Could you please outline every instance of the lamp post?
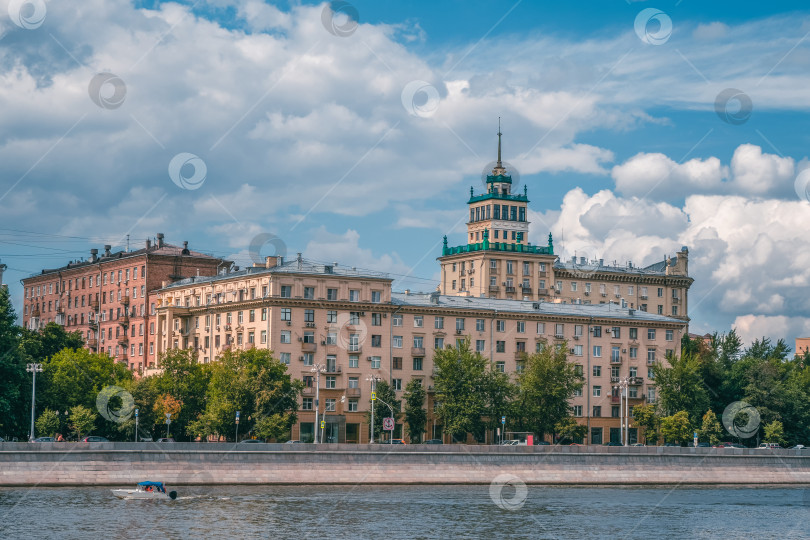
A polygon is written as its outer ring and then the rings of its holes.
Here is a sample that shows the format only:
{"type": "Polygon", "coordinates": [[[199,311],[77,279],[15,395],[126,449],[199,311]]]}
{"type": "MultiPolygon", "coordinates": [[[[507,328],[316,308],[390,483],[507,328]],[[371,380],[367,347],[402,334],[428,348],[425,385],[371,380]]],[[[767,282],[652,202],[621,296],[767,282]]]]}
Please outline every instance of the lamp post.
{"type": "MultiPolygon", "coordinates": [[[[625,425],[625,407],[629,401],[626,395],[629,383],[629,379],[625,377],[619,380],[618,384],[613,388],[619,390],[620,404],[620,441],[623,446],[626,446],[627,442],[628,429],[625,425]]],[[[629,409],[628,412],[628,417],[629,415],[629,409]]]]}
{"type": "Polygon", "coordinates": [[[31,414],[31,421],[30,425],[29,442],[35,438],[35,390],[36,372],[43,372],[41,363],[29,363],[27,366],[26,371],[33,374],[32,383],[32,391],[31,414]]]}
{"type": "Polygon", "coordinates": [[[319,425],[318,421],[319,413],[319,379],[321,373],[325,372],[325,367],[318,363],[319,364],[314,364],[310,371],[316,374],[316,385],[315,408],[314,440],[314,444],[319,444],[319,425]]]}
{"type": "Polygon", "coordinates": [[[368,376],[365,381],[370,381],[371,387],[372,396],[371,405],[371,426],[370,444],[374,444],[374,432],[375,428],[374,419],[374,411],[375,407],[374,400],[376,399],[375,392],[377,377],[373,375],[368,376]]]}
{"type": "Polygon", "coordinates": [[[138,433],[139,413],[139,409],[135,408],[134,412],[135,418],[135,441],[137,444],[138,440],[138,433]]]}

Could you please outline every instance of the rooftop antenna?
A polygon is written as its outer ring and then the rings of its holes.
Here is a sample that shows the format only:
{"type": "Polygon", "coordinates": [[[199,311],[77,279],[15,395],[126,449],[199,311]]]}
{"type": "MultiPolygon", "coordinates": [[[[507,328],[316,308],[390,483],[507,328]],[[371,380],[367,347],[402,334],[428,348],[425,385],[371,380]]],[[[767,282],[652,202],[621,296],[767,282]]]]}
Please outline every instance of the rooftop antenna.
{"type": "Polygon", "coordinates": [[[127,238],[126,251],[129,252],[130,250],[130,235],[128,234],[127,233],[126,238],[127,238]]]}

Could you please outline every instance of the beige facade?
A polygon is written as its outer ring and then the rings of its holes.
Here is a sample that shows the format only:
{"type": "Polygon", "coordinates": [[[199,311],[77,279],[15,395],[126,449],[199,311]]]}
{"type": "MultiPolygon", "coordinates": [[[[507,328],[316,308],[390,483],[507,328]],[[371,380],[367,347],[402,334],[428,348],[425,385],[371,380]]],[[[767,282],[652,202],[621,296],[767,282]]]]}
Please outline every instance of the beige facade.
{"type": "Polygon", "coordinates": [[[810,336],[805,338],[796,338],[795,349],[797,355],[802,355],[806,353],[810,352],[810,336]]]}
{"type": "Polygon", "coordinates": [[[291,437],[309,439],[314,429],[315,365],[323,367],[319,382],[320,414],[326,414],[325,440],[336,442],[368,442],[367,414],[372,376],[391,382],[400,397],[409,380],[419,379],[428,391],[428,424],[426,438],[441,436],[441,427],[433,414],[432,372],[434,351],[468,338],[472,347],[490,359],[496,369],[515,375],[523,368],[524,354],[544,346],[567,342],[570,361],[580,366],[587,382],[581,394],[571,401],[578,420],[590,427],[589,440],[600,443],[618,435],[618,395],[613,388],[620,378],[630,378],[630,406],[655,400],[655,391],[649,380],[648,366],[668,353],[677,353],[686,322],[611,304],[568,304],[391,292],[391,279],[381,274],[360,273],[351,269],[314,263],[300,257],[294,260],[220,276],[187,279],[157,291],[156,339],[160,352],[173,347],[195,347],[202,362],[212,361],[226,349],[267,348],[288,367],[291,376],[306,382],[298,422],[291,437]]]}

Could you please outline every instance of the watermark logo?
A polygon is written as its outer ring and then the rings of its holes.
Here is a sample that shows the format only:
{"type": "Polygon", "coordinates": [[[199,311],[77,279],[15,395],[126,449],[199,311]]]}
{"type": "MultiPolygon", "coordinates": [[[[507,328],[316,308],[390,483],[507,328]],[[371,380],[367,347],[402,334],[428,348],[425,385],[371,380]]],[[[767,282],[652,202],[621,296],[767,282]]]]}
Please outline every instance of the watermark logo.
{"type": "Polygon", "coordinates": [[[800,199],[806,201],[810,202],[810,168],[806,168],[799,173],[796,178],[794,184],[795,191],[800,199]]]}
{"type": "Polygon", "coordinates": [[[491,500],[500,508],[505,510],[514,511],[522,508],[525,503],[528,493],[527,485],[517,476],[510,474],[500,474],[490,484],[489,492],[491,500]]]}
{"type": "MultiPolygon", "coordinates": [[[[502,166],[506,171],[506,175],[511,177],[511,182],[510,193],[513,195],[520,195],[519,190],[521,183],[521,175],[518,169],[508,162],[502,160],[502,166]]],[[[493,176],[493,171],[497,165],[497,161],[493,161],[486,164],[481,173],[481,183],[486,193],[489,192],[488,185],[488,177],[493,176]]]]}
{"type": "Polygon", "coordinates": [[[671,36],[673,28],[672,19],[664,12],[655,8],[647,8],[639,12],[634,21],[634,28],[639,39],[645,43],[653,45],[661,45],[667,42],[671,36]]]}
{"type": "Polygon", "coordinates": [[[760,425],[760,415],[756,408],[745,402],[741,401],[735,401],[726,407],[722,415],[722,422],[727,431],[738,438],[745,439],[753,437],[759,429],[760,425]]]}
{"type": "Polygon", "coordinates": [[[353,34],[357,29],[359,22],[359,12],[352,4],[342,1],[333,1],[326,5],[322,11],[321,15],[322,23],[326,30],[332,34],[339,37],[347,37],[353,34]]]}
{"type": "Polygon", "coordinates": [[[10,18],[14,24],[21,28],[30,30],[38,28],[43,24],[46,16],[47,10],[44,0],[11,0],[8,5],[8,13],[10,18]]]}
{"type": "Polygon", "coordinates": [[[401,94],[402,105],[410,115],[425,118],[432,116],[437,110],[440,100],[439,92],[435,87],[426,81],[419,80],[415,80],[408,83],[404,88],[401,94]]]}
{"type": "Polygon", "coordinates": [[[265,256],[286,257],[287,249],[285,242],[280,238],[273,234],[269,233],[260,233],[253,238],[249,245],[249,255],[253,263],[259,265],[263,265],[266,260],[265,256]],[[269,245],[273,247],[274,251],[272,255],[262,255],[262,249],[269,245]]]}
{"type": "Polygon", "coordinates": [[[111,73],[104,72],[96,74],[91,80],[89,84],[88,91],[91,100],[98,106],[105,109],[117,109],[122,105],[125,99],[127,90],[124,81],[119,77],[111,73]]]}
{"type": "Polygon", "coordinates": [[[335,334],[336,343],[340,348],[345,350],[350,353],[360,353],[361,349],[367,338],[368,330],[366,325],[359,315],[353,315],[347,312],[340,312],[337,316],[336,322],[331,325],[328,331],[335,334]]]}
{"type": "Polygon", "coordinates": [[[195,190],[200,188],[206,180],[207,170],[205,162],[200,158],[194,154],[182,152],[174,156],[170,162],[168,168],[169,177],[178,187],[188,190],[195,190]]]}
{"type": "Polygon", "coordinates": [[[752,113],[753,105],[751,98],[741,90],[733,88],[729,88],[720,92],[717,96],[715,102],[715,110],[720,119],[729,124],[734,125],[741,125],[747,122],[752,113]]]}
{"type": "Polygon", "coordinates": [[[96,407],[101,416],[107,420],[116,423],[121,423],[130,419],[134,410],[134,398],[128,391],[121,387],[112,385],[104,388],[99,392],[96,401],[96,407]]]}

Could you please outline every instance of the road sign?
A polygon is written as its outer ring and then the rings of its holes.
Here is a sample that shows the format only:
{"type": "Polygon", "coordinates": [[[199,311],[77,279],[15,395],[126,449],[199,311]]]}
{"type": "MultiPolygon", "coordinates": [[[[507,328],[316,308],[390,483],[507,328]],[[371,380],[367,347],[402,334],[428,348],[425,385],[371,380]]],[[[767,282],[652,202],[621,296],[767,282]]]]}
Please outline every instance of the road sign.
{"type": "Polygon", "coordinates": [[[501,423],[504,424],[505,424],[506,418],[506,416],[502,416],[501,419],[501,423]]]}
{"type": "Polygon", "coordinates": [[[384,418],[383,419],[383,429],[389,431],[393,431],[394,429],[395,421],[394,423],[394,418],[388,417],[384,418]]]}
{"type": "Polygon", "coordinates": [[[134,411],[134,412],[136,419],[139,415],[139,409],[136,408],[134,411]]]}
{"type": "Polygon", "coordinates": [[[376,392],[372,392],[371,395],[371,400],[374,401],[376,400],[376,392]]]}
{"type": "Polygon", "coordinates": [[[325,421],[323,420],[321,420],[320,425],[321,429],[324,429],[325,427],[325,421]]]}

